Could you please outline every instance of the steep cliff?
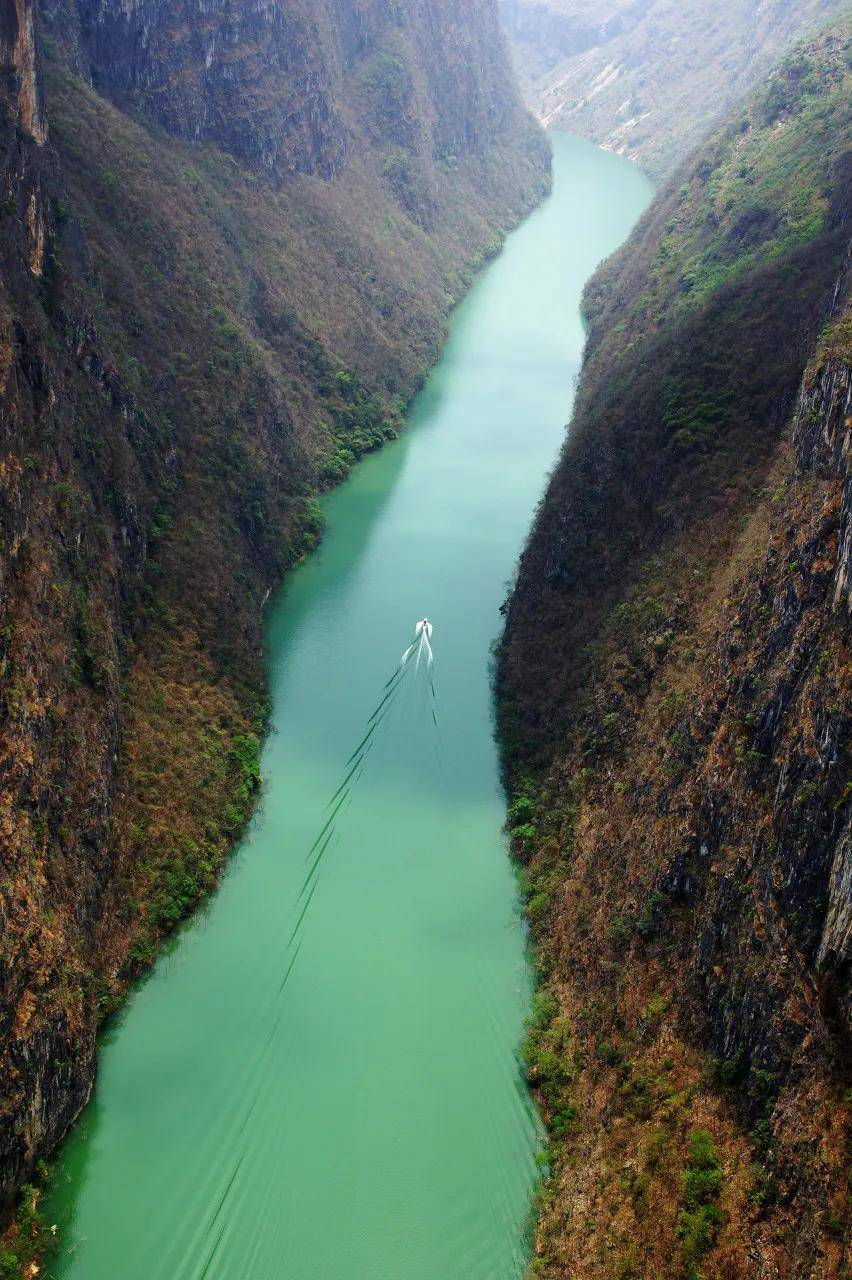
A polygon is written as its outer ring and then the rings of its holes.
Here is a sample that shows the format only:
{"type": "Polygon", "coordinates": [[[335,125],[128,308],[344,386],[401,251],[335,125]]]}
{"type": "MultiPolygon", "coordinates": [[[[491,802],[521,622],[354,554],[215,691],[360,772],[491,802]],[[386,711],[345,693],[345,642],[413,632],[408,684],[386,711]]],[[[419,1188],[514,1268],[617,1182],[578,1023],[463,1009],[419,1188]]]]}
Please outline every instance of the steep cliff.
{"type": "Polygon", "coordinates": [[[663,190],[624,250],[605,266],[588,289],[589,350],[570,434],[521,563],[500,662],[501,719],[513,784],[513,842],[523,868],[542,981],[527,1048],[528,1074],[540,1093],[553,1137],[534,1270],[543,1276],[835,1277],[847,1274],[850,1008],[850,728],[849,595],[850,263],[850,29],[848,21],[796,53],[663,190]]]}
{"type": "Polygon", "coordinates": [[[297,0],[183,1],[166,4],[148,0],[45,0],[46,20],[78,73],[125,108],[187,140],[215,142],[252,167],[279,178],[298,172],[331,176],[342,169],[348,151],[365,131],[381,146],[398,145],[415,154],[437,158],[479,153],[518,127],[517,104],[491,4],[478,0],[462,9],[441,0],[407,0],[390,6],[383,0],[297,0]]]}
{"type": "Polygon", "coordinates": [[[725,111],[762,78],[791,44],[844,10],[846,0],[809,0],[793,5],[784,0],[635,0],[613,0],[605,6],[586,0],[502,0],[503,16],[526,97],[543,123],[588,137],[637,161],[656,181],[668,177],[725,111]]]}
{"type": "Polygon", "coordinates": [[[264,713],[261,610],[269,591],[318,535],[317,490],[341,479],[356,458],[396,433],[404,405],[438,351],[448,311],[478,265],[547,186],[546,146],[516,101],[491,0],[460,6],[445,0],[404,3],[124,3],[44,0],[45,58],[31,0],[2,3],[3,80],[0,89],[0,404],[0,594],[0,713],[2,864],[0,891],[0,1198],[5,1201],[76,1115],[92,1084],[96,1027],[168,930],[211,888],[253,802],[264,713]]]}

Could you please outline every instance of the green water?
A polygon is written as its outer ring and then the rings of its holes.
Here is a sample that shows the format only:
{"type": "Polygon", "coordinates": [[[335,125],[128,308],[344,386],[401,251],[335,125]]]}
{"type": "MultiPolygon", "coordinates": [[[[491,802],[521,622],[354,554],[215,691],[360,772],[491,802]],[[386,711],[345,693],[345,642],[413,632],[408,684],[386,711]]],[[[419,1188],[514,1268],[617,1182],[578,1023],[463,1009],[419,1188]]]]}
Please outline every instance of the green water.
{"type": "Polygon", "coordinates": [[[582,286],[598,262],[621,242],[651,194],[648,183],[628,162],[564,135],[555,135],[555,193],[513,236],[458,310],[444,355],[415,404],[403,439],[367,461],[327,502],[328,532],[320,551],[291,577],[268,617],[273,729],[264,753],[265,799],[218,895],[170,947],[104,1038],[96,1095],[60,1155],[48,1214],[60,1225],[61,1252],[46,1270],[60,1280],[519,1280],[525,1261],[524,1225],[536,1171],[537,1125],[515,1061],[529,991],[523,929],[501,831],[504,816],[489,694],[490,648],[500,628],[499,609],[539,495],[562,438],[584,339],[578,308],[582,286]],[[306,857],[386,682],[424,612],[434,623],[436,726],[424,668],[409,675],[338,818],[294,945],[288,941],[305,903],[306,857]]]}

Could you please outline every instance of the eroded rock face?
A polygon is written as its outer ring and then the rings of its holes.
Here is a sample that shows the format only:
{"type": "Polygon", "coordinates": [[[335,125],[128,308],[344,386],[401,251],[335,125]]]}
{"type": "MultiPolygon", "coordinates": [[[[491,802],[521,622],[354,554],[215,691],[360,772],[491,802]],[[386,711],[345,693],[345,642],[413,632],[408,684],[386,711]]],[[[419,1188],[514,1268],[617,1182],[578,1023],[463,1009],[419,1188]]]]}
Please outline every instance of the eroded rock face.
{"type": "Polygon", "coordinates": [[[181,138],[218,144],[255,168],[279,179],[298,172],[333,177],[344,163],[350,139],[362,129],[358,77],[366,75],[371,87],[392,109],[401,93],[418,99],[423,142],[435,155],[477,153],[497,135],[515,105],[493,3],[488,0],[459,5],[449,0],[406,0],[398,5],[379,0],[137,0],[46,0],[45,11],[52,27],[72,51],[75,67],[99,89],[181,138]],[[387,34],[391,33],[396,47],[387,54],[387,34]]]}
{"type": "MultiPolygon", "coordinates": [[[[796,444],[799,463],[804,470],[829,478],[839,492],[837,496],[834,564],[828,591],[831,611],[842,627],[852,609],[852,427],[852,366],[835,356],[827,360],[811,384],[803,390],[796,444]]],[[[825,893],[826,902],[816,961],[835,1012],[852,1042],[852,824],[837,821],[834,842],[827,848],[830,864],[825,893]]],[[[835,763],[849,738],[850,715],[834,724],[827,723],[819,739],[826,768],[835,763]]]]}
{"type": "Polygon", "coordinates": [[[268,173],[315,172],[331,177],[345,156],[345,133],[333,95],[334,64],[328,34],[309,5],[253,0],[239,4],[201,0],[130,0],[77,0],[80,42],[94,86],[115,96],[176,135],[194,141],[213,141],[268,173]]]}
{"type": "Polygon", "coordinates": [[[46,140],[46,124],[38,68],[38,59],[36,43],[36,0],[7,0],[0,8],[0,63],[7,75],[11,70],[16,82],[10,87],[9,97],[15,105],[20,125],[40,144],[46,140]]]}
{"type": "Polygon", "coordinates": [[[711,746],[701,780],[703,794],[694,829],[707,854],[704,873],[694,861],[705,912],[695,954],[715,1051],[723,1060],[738,1060],[744,1074],[769,1073],[775,1086],[808,1071],[829,1071],[850,1042],[852,880],[850,808],[846,786],[852,718],[847,696],[848,594],[843,533],[850,515],[849,435],[852,376],[848,353],[818,355],[805,377],[794,416],[792,439],[795,461],[763,564],[738,588],[721,631],[710,674],[718,686],[697,715],[692,731],[697,740],[700,721],[711,746]],[[734,725],[740,745],[722,737],[734,725]]]}
{"type": "MultiPolygon", "coordinates": [[[[691,1128],[709,1129],[726,1157],[725,1228],[701,1271],[716,1280],[732,1275],[844,1276],[835,1211],[843,1203],[850,1114],[845,1096],[852,1029],[852,853],[849,554],[852,353],[815,352],[773,469],[744,484],[744,491],[762,493],[754,508],[738,506],[740,531],[720,539],[725,514],[660,530],[643,547],[659,547],[632,592],[585,633],[587,650],[595,653],[585,692],[551,718],[529,697],[525,734],[567,733],[544,777],[534,819],[546,835],[531,860],[533,886],[546,885],[547,915],[537,925],[565,1025],[571,1026],[572,1062],[583,1061],[568,1099],[578,1113],[541,1238],[544,1255],[560,1250],[591,1275],[596,1242],[608,1237],[605,1212],[589,1232],[581,1199],[615,1168],[631,1168],[653,1196],[666,1187],[673,1210],[649,1231],[642,1199],[623,1213],[619,1229],[652,1274],[664,1274],[666,1247],[678,1256],[680,1156],[691,1128]],[[733,1171],[748,1167],[774,1191],[759,1215],[733,1171]],[[663,1131],[671,1154],[667,1169],[645,1161],[649,1143],[663,1131]],[[694,1091],[684,1117],[674,1121],[668,1102],[677,1084],[694,1091]],[[621,1066],[604,1073],[600,1052],[621,1066]],[[637,1107],[631,1088],[645,1090],[637,1107]]],[[[522,588],[540,603],[543,593],[558,592],[578,616],[589,607],[589,560],[566,576],[567,550],[584,537],[558,508],[550,512],[551,556],[537,582],[522,576],[522,588]]],[[[603,475],[610,510],[621,500],[620,479],[603,475]]],[[[566,667],[583,663],[577,642],[560,656],[566,667]]],[[[532,688],[538,671],[532,661],[525,677],[532,688]]]]}
{"type": "Polygon", "coordinates": [[[606,44],[615,37],[630,31],[651,6],[652,0],[614,0],[608,7],[584,5],[553,7],[541,0],[501,0],[501,10],[504,23],[511,38],[523,46],[533,60],[536,72],[540,74],[558,65],[562,59],[577,56],[606,44]]]}
{"type": "MultiPolygon", "coordinates": [[[[47,348],[38,303],[53,220],[49,192],[56,189],[56,162],[47,140],[31,5],[2,5],[3,60],[14,69],[3,86],[0,167],[3,197],[0,308],[0,522],[3,532],[0,596],[4,625],[0,654],[0,866],[3,872],[0,893],[0,1094],[0,1202],[4,1202],[45,1145],[57,1141],[89,1095],[94,1066],[94,1027],[81,1021],[79,997],[53,1007],[48,1019],[37,990],[51,949],[50,898],[60,904],[64,895],[57,874],[65,824],[56,788],[67,788],[67,805],[86,795],[79,814],[79,845],[69,854],[64,873],[78,877],[76,909],[69,934],[91,940],[107,872],[106,825],[120,725],[114,684],[104,688],[89,705],[63,706],[58,683],[68,646],[73,644],[73,619],[60,606],[75,590],[67,556],[77,558],[77,573],[88,574],[100,559],[102,599],[110,600],[118,567],[107,548],[68,543],[78,535],[56,514],[55,491],[69,462],[69,423],[77,396],[59,372],[64,360],[47,348]],[[57,847],[45,867],[37,873],[31,859],[35,831],[57,847]],[[99,780],[89,791],[78,771],[86,754],[99,780]],[[88,752],[80,743],[97,724],[98,745],[88,752]],[[37,439],[51,442],[36,462],[37,439]]],[[[109,645],[116,618],[103,616],[104,641],[109,645]]]]}

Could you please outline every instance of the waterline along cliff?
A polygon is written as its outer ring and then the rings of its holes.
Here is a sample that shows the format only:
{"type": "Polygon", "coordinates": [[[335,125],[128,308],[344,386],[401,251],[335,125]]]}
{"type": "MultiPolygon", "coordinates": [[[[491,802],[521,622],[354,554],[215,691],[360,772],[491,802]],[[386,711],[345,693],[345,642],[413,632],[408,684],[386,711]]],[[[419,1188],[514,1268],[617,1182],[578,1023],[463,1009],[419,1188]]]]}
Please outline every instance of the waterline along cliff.
{"type": "Polygon", "coordinates": [[[538,956],[540,985],[524,1057],[548,1123],[551,1141],[532,1273],[544,1277],[842,1277],[849,1268],[850,972],[850,515],[852,162],[850,28],[848,18],[794,51],[672,177],[625,246],[595,275],[586,292],[589,342],[573,423],[520,565],[499,663],[500,718],[513,797],[510,822],[538,956]]]}
{"type": "Polygon", "coordinates": [[[315,0],[224,5],[83,0],[2,3],[0,394],[3,436],[0,457],[0,703],[2,867],[0,878],[0,1194],[6,1205],[81,1109],[93,1084],[96,1028],[169,931],[210,888],[254,801],[265,706],[260,614],[269,591],[316,540],[320,516],[314,495],[343,478],[356,459],[396,435],[402,410],[439,351],[449,310],[509,227],[539,201],[548,184],[548,147],[517,100],[492,2],[315,0]]]}

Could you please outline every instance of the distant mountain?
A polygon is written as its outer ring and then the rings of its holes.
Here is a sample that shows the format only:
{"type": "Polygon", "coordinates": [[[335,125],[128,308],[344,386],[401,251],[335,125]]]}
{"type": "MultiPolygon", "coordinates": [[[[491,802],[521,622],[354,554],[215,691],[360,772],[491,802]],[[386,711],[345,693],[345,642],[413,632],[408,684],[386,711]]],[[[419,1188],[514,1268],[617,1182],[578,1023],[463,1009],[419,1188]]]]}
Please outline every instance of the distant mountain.
{"type": "Polygon", "coordinates": [[[757,82],[792,43],[845,9],[847,0],[641,0],[501,0],[503,15],[524,92],[541,122],[587,137],[636,160],[656,181],[669,174],[706,132],[714,120],[757,82]]]}

